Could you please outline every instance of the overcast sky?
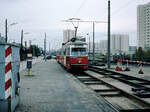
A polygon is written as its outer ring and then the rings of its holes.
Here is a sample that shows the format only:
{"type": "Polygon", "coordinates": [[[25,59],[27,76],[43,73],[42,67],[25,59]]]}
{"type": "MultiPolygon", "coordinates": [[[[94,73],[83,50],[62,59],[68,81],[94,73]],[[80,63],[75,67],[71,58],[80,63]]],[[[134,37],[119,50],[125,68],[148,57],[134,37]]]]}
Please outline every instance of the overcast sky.
{"type": "MultiPolygon", "coordinates": [[[[69,18],[76,17],[83,19],[81,20],[100,20],[107,21],[107,0],[0,0],[0,8],[1,6],[0,15],[0,31],[4,36],[4,24],[6,17],[8,20],[8,24],[15,22],[19,23],[18,24],[14,26],[9,26],[9,41],[11,41],[15,40],[16,42],[20,42],[20,35],[21,29],[24,29],[24,32],[30,32],[30,34],[26,35],[24,35],[25,40],[27,41],[31,39],[35,43],[39,45],[39,46],[43,46],[44,32],[47,32],[47,40],[49,44],[50,41],[51,47],[51,48],[55,48],[60,47],[62,40],[62,33],[63,29],[69,28],[73,29],[73,25],[68,23],[64,23],[61,21],[69,18]]],[[[137,5],[142,4],[144,4],[150,2],[150,0],[111,0],[111,33],[118,33],[129,34],[130,36],[130,45],[136,45],[136,13],[137,5]]],[[[96,24],[96,40],[99,41],[105,39],[106,41],[107,37],[106,38],[107,30],[107,24],[96,24]]],[[[79,26],[79,35],[86,35],[86,33],[90,33],[91,36],[92,29],[92,25],[88,23],[81,23],[79,26]]],[[[48,44],[47,45],[48,48],[48,44]]]]}

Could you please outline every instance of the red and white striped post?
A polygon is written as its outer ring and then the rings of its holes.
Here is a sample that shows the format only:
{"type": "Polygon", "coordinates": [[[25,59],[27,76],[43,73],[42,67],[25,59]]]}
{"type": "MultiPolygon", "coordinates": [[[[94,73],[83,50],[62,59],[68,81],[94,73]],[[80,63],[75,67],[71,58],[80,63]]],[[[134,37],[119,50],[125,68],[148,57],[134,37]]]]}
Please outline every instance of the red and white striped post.
{"type": "Polygon", "coordinates": [[[7,99],[11,98],[12,90],[12,51],[11,46],[6,46],[5,49],[5,99],[7,99]]]}

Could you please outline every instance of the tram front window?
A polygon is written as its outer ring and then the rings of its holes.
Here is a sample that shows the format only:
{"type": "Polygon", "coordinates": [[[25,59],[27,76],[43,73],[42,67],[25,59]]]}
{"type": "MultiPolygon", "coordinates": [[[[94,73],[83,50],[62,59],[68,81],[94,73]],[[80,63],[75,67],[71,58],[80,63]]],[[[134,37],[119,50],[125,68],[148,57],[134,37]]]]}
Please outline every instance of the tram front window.
{"type": "Polygon", "coordinates": [[[72,48],[72,55],[75,56],[86,56],[87,55],[86,48],[72,48]]]}

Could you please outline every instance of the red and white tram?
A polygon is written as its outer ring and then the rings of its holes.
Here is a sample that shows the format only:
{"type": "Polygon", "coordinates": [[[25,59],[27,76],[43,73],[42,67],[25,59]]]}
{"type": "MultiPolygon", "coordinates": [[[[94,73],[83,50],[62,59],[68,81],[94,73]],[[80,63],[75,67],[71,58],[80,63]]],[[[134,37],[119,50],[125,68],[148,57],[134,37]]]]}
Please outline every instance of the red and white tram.
{"type": "Polygon", "coordinates": [[[66,68],[70,70],[87,70],[88,68],[88,58],[87,47],[87,43],[82,41],[70,41],[68,42],[62,46],[62,47],[57,56],[57,61],[61,64],[66,68]]]}

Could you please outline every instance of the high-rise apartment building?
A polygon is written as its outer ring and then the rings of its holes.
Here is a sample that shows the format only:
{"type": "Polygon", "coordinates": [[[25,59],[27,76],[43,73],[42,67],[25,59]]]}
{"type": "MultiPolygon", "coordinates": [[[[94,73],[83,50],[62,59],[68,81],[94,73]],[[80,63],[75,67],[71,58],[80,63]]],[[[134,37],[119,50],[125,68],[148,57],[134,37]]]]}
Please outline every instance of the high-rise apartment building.
{"type": "Polygon", "coordinates": [[[99,45],[100,49],[100,50],[102,53],[107,52],[107,40],[101,40],[99,45]]]}
{"type": "MultiPolygon", "coordinates": [[[[100,42],[95,42],[95,53],[99,53],[98,54],[102,53],[103,54],[107,52],[107,40],[100,40],[100,42]]],[[[93,50],[93,42],[90,42],[90,51],[92,54],[93,50]]],[[[89,48],[88,46],[88,50],[89,52],[89,48]]],[[[89,43],[88,44],[89,46],[89,43]]]]}
{"type": "Polygon", "coordinates": [[[114,34],[112,35],[111,36],[111,53],[114,54],[124,53],[128,53],[129,49],[129,35],[118,34],[114,34]]]}
{"type": "Polygon", "coordinates": [[[5,43],[5,38],[1,36],[1,33],[0,35],[0,43],[5,43]]]}
{"type": "Polygon", "coordinates": [[[63,31],[63,41],[64,43],[68,42],[71,38],[73,38],[75,33],[74,30],[68,29],[67,29],[63,31]]]}
{"type": "Polygon", "coordinates": [[[143,49],[150,46],[150,3],[146,3],[148,4],[140,5],[137,7],[137,40],[138,44],[137,47],[142,47],[143,49]]]}

